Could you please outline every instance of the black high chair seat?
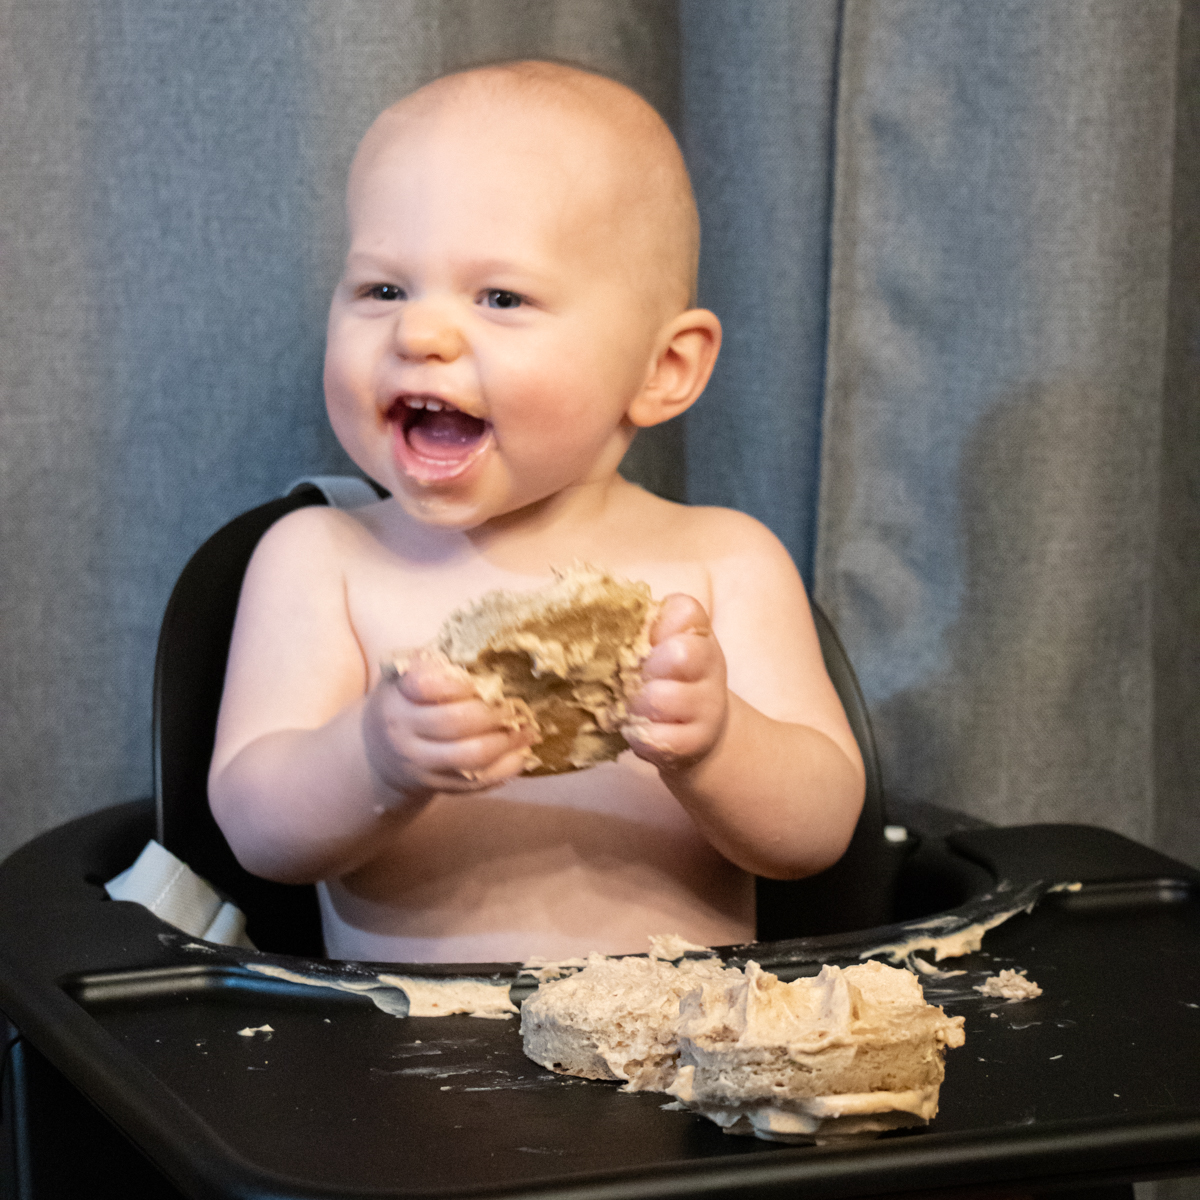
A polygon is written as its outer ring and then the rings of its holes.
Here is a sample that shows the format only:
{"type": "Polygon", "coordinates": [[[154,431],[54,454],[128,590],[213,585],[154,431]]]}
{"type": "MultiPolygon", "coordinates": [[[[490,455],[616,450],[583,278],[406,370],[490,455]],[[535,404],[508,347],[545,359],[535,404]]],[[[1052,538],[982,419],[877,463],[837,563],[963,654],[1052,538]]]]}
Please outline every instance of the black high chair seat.
{"type": "MultiPolygon", "coordinates": [[[[951,1053],[935,1123],[854,1146],[786,1146],[728,1137],[698,1116],[663,1110],[663,1097],[549,1075],[523,1057],[515,1021],[387,1016],[364,997],[262,975],[255,966],[364,982],[385,971],[445,978],[464,968],[324,963],[313,890],[260,882],[238,866],[209,814],[204,785],[240,579],[258,537],[287,510],[324,499],[311,487],[239,516],[199,550],[181,577],[164,618],[155,686],[156,800],[116,805],[42,835],[0,865],[0,1009],[12,1022],[3,1098],[8,1169],[0,1173],[0,1199],[73,1195],[161,1197],[633,1197],[810,1195],[835,1198],[936,1190],[1071,1191],[1116,1200],[1132,1180],[1200,1171],[1200,873],[1115,834],[1082,825],[994,829],[924,805],[885,812],[865,706],[832,626],[816,613],[826,659],[868,763],[868,803],[847,857],[815,880],[761,886],[759,942],[721,950],[731,964],[754,959],[785,978],[814,973],[822,962],[849,964],[888,946],[994,924],[981,949],[949,964],[966,974],[925,978],[928,998],[966,1016],[967,1047],[951,1053]],[[244,908],[258,952],[202,943],[168,926],[137,904],[108,901],[100,885],[124,869],[153,834],[244,908]],[[1044,987],[1043,997],[1009,1006],[974,989],[1003,965],[1023,968],[1044,987]]],[[[513,964],[472,964],[465,972],[511,985],[516,1000],[532,987],[513,964]]]]}

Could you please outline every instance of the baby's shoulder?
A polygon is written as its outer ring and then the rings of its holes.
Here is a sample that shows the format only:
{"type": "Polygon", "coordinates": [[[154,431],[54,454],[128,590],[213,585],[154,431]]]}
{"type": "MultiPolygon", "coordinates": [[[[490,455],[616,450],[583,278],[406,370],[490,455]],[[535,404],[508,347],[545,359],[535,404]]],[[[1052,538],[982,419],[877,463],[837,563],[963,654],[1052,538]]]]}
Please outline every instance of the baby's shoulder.
{"type": "Polygon", "coordinates": [[[260,538],[252,560],[252,568],[274,574],[310,574],[345,566],[369,555],[376,540],[372,532],[368,509],[344,510],[322,505],[308,505],[286,514],[271,525],[260,538]]]}
{"type": "Polygon", "coordinates": [[[788,554],[779,540],[763,523],[743,512],[715,506],[691,506],[654,498],[656,502],[653,525],[657,537],[677,554],[681,552],[688,557],[714,565],[724,561],[765,556],[774,559],[788,554]]]}

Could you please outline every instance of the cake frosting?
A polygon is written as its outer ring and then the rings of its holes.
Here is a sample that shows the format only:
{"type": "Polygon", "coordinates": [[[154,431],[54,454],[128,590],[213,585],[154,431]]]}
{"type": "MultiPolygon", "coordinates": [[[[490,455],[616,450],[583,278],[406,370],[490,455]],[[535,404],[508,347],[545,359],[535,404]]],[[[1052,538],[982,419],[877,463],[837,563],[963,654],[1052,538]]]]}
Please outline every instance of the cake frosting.
{"type": "Polygon", "coordinates": [[[929,1122],[937,1111],[945,1048],[963,1045],[963,1020],[925,1002],[920,983],[911,972],[873,961],[845,968],[826,965],[818,976],[784,983],[752,961],[744,972],[711,959],[608,958],[594,953],[578,974],[543,984],[522,1008],[522,1032],[526,1054],[539,1064],[562,1073],[624,1082],[624,1090],[660,1090],[730,1132],[786,1141],[821,1141],[929,1122]]]}
{"type": "Polygon", "coordinates": [[[524,1051],[531,1060],[557,1072],[593,1079],[623,1081],[626,1090],[664,1090],[674,1078],[679,1049],[677,1032],[681,999],[705,982],[713,983],[741,972],[724,968],[717,959],[683,960],[677,966],[662,958],[609,958],[595,953],[587,957],[587,965],[574,975],[543,984],[522,1006],[521,1023],[524,1051]]]}
{"type": "Polygon", "coordinates": [[[683,998],[677,1030],[679,1053],[676,1075],[666,1091],[731,1132],[751,1133],[773,1140],[806,1140],[867,1133],[928,1122],[937,1112],[945,1048],[963,1045],[963,1020],[925,1002],[920,983],[911,972],[873,961],[845,968],[826,965],[818,976],[785,983],[751,961],[740,977],[709,981],[683,998]]]}
{"type": "Polygon", "coordinates": [[[271,963],[249,962],[242,965],[250,971],[287,982],[342,991],[364,996],[389,1015],[400,1017],[418,1017],[463,1014],[479,1018],[502,1019],[515,1015],[519,1011],[511,999],[509,982],[489,979],[453,978],[421,978],[388,973],[349,977],[334,973],[297,972],[271,963]]]}

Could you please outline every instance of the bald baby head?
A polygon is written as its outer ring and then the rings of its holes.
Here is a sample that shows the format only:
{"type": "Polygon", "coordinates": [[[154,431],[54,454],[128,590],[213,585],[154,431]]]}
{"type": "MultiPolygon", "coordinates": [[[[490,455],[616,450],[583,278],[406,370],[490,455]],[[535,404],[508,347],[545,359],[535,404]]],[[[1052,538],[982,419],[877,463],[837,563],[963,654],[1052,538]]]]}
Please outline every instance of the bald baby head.
{"type": "Polygon", "coordinates": [[[468,133],[477,146],[481,137],[505,157],[514,173],[529,169],[533,156],[552,157],[567,184],[563,194],[580,207],[589,236],[611,265],[618,263],[640,296],[667,317],[681,311],[694,302],[699,246],[699,220],[687,170],[675,138],[654,108],[625,85],[577,68],[542,61],[521,61],[477,68],[439,78],[382,112],[364,137],[351,170],[349,194],[352,219],[355,195],[374,165],[405,141],[417,138],[441,139],[449,155],[468,133]]]}

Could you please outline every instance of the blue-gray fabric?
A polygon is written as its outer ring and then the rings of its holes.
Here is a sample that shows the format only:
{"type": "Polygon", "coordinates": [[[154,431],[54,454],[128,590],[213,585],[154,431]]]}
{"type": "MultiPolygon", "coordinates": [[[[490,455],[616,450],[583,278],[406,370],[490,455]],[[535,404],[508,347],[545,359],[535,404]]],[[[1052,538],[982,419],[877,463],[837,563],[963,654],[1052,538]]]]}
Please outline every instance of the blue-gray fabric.
{"type": "Polygon", "coordinates": [[[851,1],[846,7],[839,95],[830,343],[816,586],[858,665],[871,704],[890,793],[946,803],[998,821],[1095,820],[1147,841],[1156,836],[1155,578],[1169,281],[1178,4],[1168,3],[903,0],[881,5],[851,1]]]}
{"type": "Polygon", "coordinates": [[[0,0],[0,854],[65,818],[150,789],[150,691],[155,633],[173,578],[205,534],[298,476],[346,469],[323,415],[319,385],[324,311],[341,250],[341,185],[354,143],[379,107],[444,70],[485,59],[550,54],[602,69],[643,90],[682,135],[705,224],[701,294],[725,323],[726,347],[709,391],[686,422],[640,440],[627,471],[666,494],[747,509],[776,529],[838,624],[864,679],[892,793],[949,803],[996,820],[1095,820],[1200,862],[1197,803],[1199,461],[1196,0],[296,0],[0,0]]]}
{"type": "Polygon", "coordinates": [[[703,246],[700,298],[723,319],[724,341],[713,379],[687,420],[687,494],[690,502],[736,507],[765,521],[781,538],[811,585],[825,355],[833,125],[840,0],[807,0],[803,4],[737,0],[683,0],[680,11],[685,140],[702,220],[703,246]]]}
{"type": "MultiPolygon", "coordinates": [[[[1200,140],[1200,2],[1189,0],[1181,6],[1178,40],[1171,244],[1171,273],[1168,301],[1166,362],[1164,371],[1153,621],[1155,644],[1155,831],[1157,844],[1194,863],[1200,862],[1200,682],[1200,484],[1200,140]]],[[[1193,1195],[1200,1194],[1200,1185],[1192,1180],[1193,1195]]]]}

